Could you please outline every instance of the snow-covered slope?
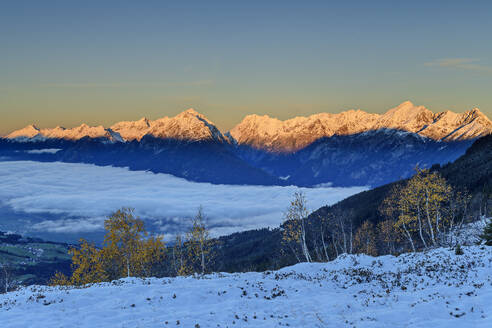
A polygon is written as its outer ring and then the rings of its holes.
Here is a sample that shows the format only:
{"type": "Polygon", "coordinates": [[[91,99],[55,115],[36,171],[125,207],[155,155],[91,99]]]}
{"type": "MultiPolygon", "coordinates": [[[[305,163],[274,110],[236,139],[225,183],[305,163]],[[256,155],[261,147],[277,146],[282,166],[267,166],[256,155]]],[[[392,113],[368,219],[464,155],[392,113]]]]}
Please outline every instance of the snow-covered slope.
{"type": "Polygon", "coordinates": [[[277,271],[261,273],[216,274],[199,277],[152,279],[138,279],[130,278],[83,288],[62,288],[33,286],[0,296],[0,315],[2,327],[209,327],[400,327],[491,327],[492,320],[492,247],[471,246],[464,248],[465,255],[456,256],[453,250],[438,249],[425,253],[405,254],[398,257],[386,256],[375,258],[363,255],[342,256],[330,263],[300,264],[277,271]]]}
{"type": "Polygon", "coordinates": [[[423,106],[417,106],[407,101],[381,115],[368,113],[360,110],[351,110],[336,114],[321,113],[305,117],[298,117],[284,121],[266,116],[250,115],[245,117],[243,121],[230,131],[231,136],[240,144],[246,144],[258,149],[279,152],[289,152],[296,151],[323,137],[330,137],[334,135],[350,135],[363,132],[384,129],[400,130],[414,133],[437,140],[462,140],[473,139],[492,132],[492,122],[476,108],[461,114],[453,113],[449,111],[435,114],[423,106]]]}

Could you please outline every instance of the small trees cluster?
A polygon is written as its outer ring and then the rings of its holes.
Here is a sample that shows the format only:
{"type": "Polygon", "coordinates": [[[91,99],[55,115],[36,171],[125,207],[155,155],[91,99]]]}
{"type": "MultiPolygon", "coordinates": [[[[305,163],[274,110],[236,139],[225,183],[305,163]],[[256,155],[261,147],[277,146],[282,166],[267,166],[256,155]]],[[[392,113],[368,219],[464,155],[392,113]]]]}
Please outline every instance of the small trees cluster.
{"type": "Polygon", "coordinates": [[[200,206],[195,216],[192,221],[192,226],[185,236],[178,234],[175,239],[175,243],[172,252],[174,275],[186,275],[194,273],[199,273],[204,274],[208,272],[209,265],[213,260],[213,249],[216,243],[210,236],[210,232],[206,226],[203,208],[200,206]]]}
{"type": "Polygon", "coordinates": [[[396,254],[397,243],[400,239],[399,234],[392,220],[383,220],[378,223],[377,228],[377,233],[380,252],[384,254],[396,254]]]}
{"type": "Polygon", "coordinates": [[[58,272],[51,280],[52,285],[81,285],[113,280],[125,277],[144,277],[159,276],[165,274],[186,275],[194,273],[206,273],[212,257],[212,249],[213,243],[205,223],[205,219],[202,208],[200,207],[185,238],[180,235],[176,236],[176,241],[171,250],[167,249],[161,237],[148,236],[143,221],[135,217],[133,209],[123,208],[115,212],[105,221],[104,225],[106,232],[102,248],[98,248],[94,245],[82,239],[79,247],[70,249],[69,252],[72,256],[72,275],[68,277],[58,272]],[[169,251],[172,255],[172,261],[167,261],[169,251]]]}
{"type": "Polygon", "coordinates": [[[432,247],[455,245],[457,239],[456,236],[467,219],[471,197],[467,192],[454,190],[438,172],[416,168],[416,174],[406,182],[395,185],[380,206],[379,211],[384,219],[374,225],[371,221],[360,222],[350,211],[346,211],[336,206],[330,208],[327,215],[307,218],[309,213],[306,207],[306,200],[304,194],[296,192],[285,216],[285,220],[282,226],[282,242],[294,256],[297,262],[306,261],[328,261],[330,256],[337,256],[344,253],[364,253],[369,255],[386,254],[397,254],[408,249],[415,251],[432,247]]]}
{"type": "Polygon", "coordinates": [[[166,249],[161,237],[148,237],[144,227],[143,221],[135,217],[133,210],[128,208],[122,208],[111,215],[105,222],[106,234],[104,238],[103,248],[99,249],[92,244],[82,239],[79,248],[73,248],[68,251],[72,256],[72,277],[67,277],[59,272],[51,280],[52,285],[80,285],[118,279],[124,277],[146,277],[152,275],[154,267],[162,261],[166,254],[166,249]]]}
{"type": "Polygon", "coordinates": [[[366,220],[359,228],[355,234],[354,243],[355,251],[358,253],[364,253],[368,255],[375,256],[378,254],[376,246],[376,233],[375,235],[373,224],[366,220]]]}
{"type": "Polygon", "coordinates": [[[455,192],[439,173],[417,168],[417,172],[406,184],[394,186],[388,196],[383,202],[380,208],[381,214],[387,218],[386,230],[391,230],[391,222],[396,230],[397,234],[388,239],[398,240],[398,234],[407,240],[412,251],[416,251],[419,246],[424,249],[445,245],[447,236],[453,231],[457,231],[463,224],[467,214],[470,197],[466,192],[455,192]]]}
{"type": "Polygon", "coordinates": [[[356,252],[372,255],[377,255],[377,249],[376,245],[377,237],[372,223],[368,222],[363,223],[356,232],[354,229],[354,222],[353,217],[350,213],[337,209],[329,215],[325,216],[319,216],[308,221],[309,212],[307,208],[307,202],[305,196],[302,192],[295,192],[292,200],[284,216],[285,220],[282,226],[282,241],[285,247],[290,250],[297,262],[330,261],[330,253],[336,258],[339,254],[356,252]]]}

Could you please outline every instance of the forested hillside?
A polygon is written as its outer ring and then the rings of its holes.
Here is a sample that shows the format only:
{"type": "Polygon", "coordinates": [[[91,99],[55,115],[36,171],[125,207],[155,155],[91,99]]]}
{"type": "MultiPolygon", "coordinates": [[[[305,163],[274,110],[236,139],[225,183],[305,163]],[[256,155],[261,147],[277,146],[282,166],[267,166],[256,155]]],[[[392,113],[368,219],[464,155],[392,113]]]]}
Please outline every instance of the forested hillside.
{"type": "MultiPolygon", "coordinates": [[[[467,194],[466,214],[469,220],[473,220],[485,215],[490,217],[492,213],[492,134],[479,139],[468,149],[466,153],[454,162],[443,166],[434,165],[430,171],[438,173],[445,179],[453,190],[458,193],[456,196],[460,199],[463,192],[467,194]]],[[[216,262],[220,270],[231,271],[261,270],[277,268],[297,262],[293,255],[282,246],[282,228],[243,232],[220,238],[221,245],[219,253],[222,260],[216,262]],[[242,253],[243,248],[249,250],[242,253]]],[[[324,225],[320,219],[330,218],[336,221],[352,222],[350,228],[354,235],[356,231],[364,222],[370,222],[377,233],[377,224],[384,220],[381,210],[382,203],[391,193],[394,188],[401,188],[409,181],[408,179],[398,181],[351,196],[332,206],[323,207],[311,213],[308,218],[308,232],[318,235],[320,229],[330,229],[330,225],[324,225]]],[[[313,249],[320,245],[308,245],[313,249]]]]}

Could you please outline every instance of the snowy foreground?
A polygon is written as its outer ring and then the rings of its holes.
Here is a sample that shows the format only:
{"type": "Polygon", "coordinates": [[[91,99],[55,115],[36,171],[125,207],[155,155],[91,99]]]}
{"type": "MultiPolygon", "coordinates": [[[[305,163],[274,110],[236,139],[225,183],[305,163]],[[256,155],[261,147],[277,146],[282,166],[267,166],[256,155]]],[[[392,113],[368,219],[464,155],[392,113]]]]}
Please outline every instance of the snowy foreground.
{"type": "Polygon", "coordinates": [[[443,248],[419,254],[407,254],[397,257],[342,256],[331,263],[300,264],[277,271],[261,273],[215,274],[200,278],[124,279],[83,288],[59,288],[33,286],[0,296],[0,327],[278,327],[282,326],[303,327],[492,327],[492,247],[471,246],[463,248],[466,255],[456,256],[453,250],[443,248]]]}

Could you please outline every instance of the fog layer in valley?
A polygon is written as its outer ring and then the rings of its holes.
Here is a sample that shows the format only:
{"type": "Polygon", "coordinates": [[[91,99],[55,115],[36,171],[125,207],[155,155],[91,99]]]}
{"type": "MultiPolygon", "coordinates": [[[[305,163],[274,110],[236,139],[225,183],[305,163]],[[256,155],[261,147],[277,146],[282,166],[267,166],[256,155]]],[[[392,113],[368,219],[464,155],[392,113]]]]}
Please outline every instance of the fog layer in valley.
{"type": "Polygon", "coordinates": [[[184,231],[189,225],[189,220],[196,212],[198,207],[202,205],[210,226],[214,235],[222,235],[238,231],[278,225],[283,219],[283,214],[294,192],[299,189],[305,192],[310,210],[333,203],[366,189],[365,187],[338,188],[323,187],[317,188],[307,188],[270,186],[215,185],[207,183],[196,183],[165,174],[157,174],[141,171],[130,171],[124,168],[102,167],[87,164],[55,163],[47,163],[23,161],[8,161],[0,163],[0,230],[11,230],[32,235],[56,236],[56,240],[63,240],[64,236],[70,241],[77,236],[102,236],[104,219],[113,211],[123,206],[135,208],[137,215],[144,219],[149,229],[155,232],[163,233],[166,239],[171,238],[175,233],[184,231]]]}

